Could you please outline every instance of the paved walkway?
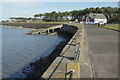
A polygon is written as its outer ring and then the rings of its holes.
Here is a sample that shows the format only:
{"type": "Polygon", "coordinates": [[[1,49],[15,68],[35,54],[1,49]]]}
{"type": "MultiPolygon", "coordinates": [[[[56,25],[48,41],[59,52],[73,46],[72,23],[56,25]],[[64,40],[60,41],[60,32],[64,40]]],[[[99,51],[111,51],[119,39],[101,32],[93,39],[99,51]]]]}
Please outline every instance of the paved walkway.
{"type": "MultiPolygon", "coordinates": [[[[87,26],[85,26],[84,39],[84,47],[83,51],[84,51],[82,55],[81,54],[80,63],[79,65],[77,61],[77,65],[81,68],[76,70],[79,70],[74,72],[76,73],[73,74],[74,78],[76,78],[74,75],[77,74],[77,78],[110,78],[118,78],[118,32],[113,30],[106,29],[101,27],[96,27],[89,25],[87,26]]],[[[75,34],[73,37],[68,43],[65,47],[60,55],[60,56],[57,57],[43,75],[42,78],[46,79],[46,78],[50,79],[57,78],[65,78],[66,68],[66,63],[69,63],[70,65],[76,62],[72,62],[74,61],[75,53],[75,48],[74,44],[76,43],[74,39],[75,39],[75,34]]],[[[72,25],[78,26],[79,29],[81,29],[82,24],[74,24],[72,25]]],[[[77,37],[78,41],[80,40],[80,36],[77,37]]],[[[67,76],[66,78],[68,78],[67,76]]]]}
{"type": "Polygon", "coordinates": [[[89,49],[89,53],[90,53],[92,58],[92,62],[94,66],[94,70],[96,73],[96,77],[99,78],[118,78],[118,32],[113,30],[106,29],[101,27],[95,27],[90,25],[86,25],[88,26],[85,26],[85,28],[87,35],[88,45],[89,49]]]}
{"type": "MultiPolygon", "coordinates": [[[[65,47],[62,51],[62,54],[61,52],[60,56],[57,57],[49,67],[43,75],[42,78],[46,79],[47,77],[47,79],[62,78],[64,79],[66,77],[67,79],[70,78],[70,74],[67,75],[66,73],[70,73],[69,72],[72,68],[75,72],[72,74],[72,78],[89,78],[91,77],[90,64],[89,55],[87,49],[83,50],[85,51],[85,54],[81,57],[84,57],[84,59],[81,59],[84,61],[75,61],[74,59],[76,55],[75,56],[75,51],[76,47],[75,49],[75,44],[79,42],[81,38],[80,36],[80,32],[81,28],[83,25],[79,24],[71,24],[76,26],[78,27],[78,31],[72,38],[65,47]],[[74,36],[78,35],[77,36],[77,37],[74,36]],[[77,39],[77,41],[74,40],[77,39]],[[64,75],[66,74],[67,76],[64,75]]],[[[85,46],[86,48],[86,45],[85,46]]]]}

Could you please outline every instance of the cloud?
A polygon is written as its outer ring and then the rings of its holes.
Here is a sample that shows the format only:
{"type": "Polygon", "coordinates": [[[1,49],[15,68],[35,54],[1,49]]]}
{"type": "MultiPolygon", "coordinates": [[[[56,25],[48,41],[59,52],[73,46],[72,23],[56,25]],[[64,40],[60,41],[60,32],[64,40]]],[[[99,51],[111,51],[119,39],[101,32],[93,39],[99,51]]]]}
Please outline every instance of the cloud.
{"type": "Polygon", "coordinates": [[[38,2],[3,2],[2,5],[3,7],[7,7],[7,8],[11,7],[9,8],[13,7],[11,8],[17,8],[15,9],[20,8],[24,8],[22,9],[27,8],[31,8],[35,6],[41,6],[45,3],[41,2],[37,3],[38,2]],[[8,7],[8,6],[9,6],[9,7],[8,7]]]}
{"type": "Polygon", "coordinates": [[[22,12],[21,15],[24,16],[29,16],[29,13],[27,12],[22,12]]]}
{"type": "Polygon", "coordinates": [[[120,0],[118,3],[118,8],[120,8],[120,0]]]}
{"type": "Polygon", "coordinates": [[[0,2],[0,22],[2,19],[2,4],[0,2]]]}

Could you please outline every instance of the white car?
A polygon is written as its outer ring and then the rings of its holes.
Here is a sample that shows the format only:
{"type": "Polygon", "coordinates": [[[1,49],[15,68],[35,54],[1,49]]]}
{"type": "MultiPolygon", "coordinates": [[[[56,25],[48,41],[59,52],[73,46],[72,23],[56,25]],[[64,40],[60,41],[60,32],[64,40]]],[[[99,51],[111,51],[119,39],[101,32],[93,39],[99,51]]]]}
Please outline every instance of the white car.
{"type": "Polygon", "coordinates": [[[103,21],[102,23],[98,23],[101,25],[104,25],[103,21]]]}

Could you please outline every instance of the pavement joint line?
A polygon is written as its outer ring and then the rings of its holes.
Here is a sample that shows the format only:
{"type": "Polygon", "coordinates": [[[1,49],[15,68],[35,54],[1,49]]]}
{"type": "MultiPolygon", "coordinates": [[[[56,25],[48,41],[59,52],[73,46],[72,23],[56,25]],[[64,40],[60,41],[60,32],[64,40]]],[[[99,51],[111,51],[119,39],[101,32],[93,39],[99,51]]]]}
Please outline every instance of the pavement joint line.
{"type": "MultiPolygon", "coordinates": [[[[89,55],[90,61],[90,65],[91,69],[90,67],[91,73],[91,78],[96,78],[97,77],[97,73],[95,77],[96,70],[95,72],[94,70],[93,66],[94,68],[92,61],[91,51],[89,50],[89,55]]],[[[88,37],[86,32],[85,30],[86,38],[87,41],[86,41],[88,48],[89,49],[88,41],[88,37]]]]}

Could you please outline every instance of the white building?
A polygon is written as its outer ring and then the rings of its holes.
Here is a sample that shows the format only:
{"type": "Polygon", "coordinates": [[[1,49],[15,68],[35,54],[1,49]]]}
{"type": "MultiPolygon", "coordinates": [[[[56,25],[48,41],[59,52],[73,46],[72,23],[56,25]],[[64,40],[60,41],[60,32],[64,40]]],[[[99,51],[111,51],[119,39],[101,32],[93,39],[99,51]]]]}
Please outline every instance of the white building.
{"type": "Polygon", "coordinates": [[[96,13],[98,14],[94,13],[91,13],[87,16],[86,21],[87,22],[91,22],[96,24],[99,23],[103,23],[103,24],[107,23],[107,19],[104,14],[100,14],[96,13]]]}

